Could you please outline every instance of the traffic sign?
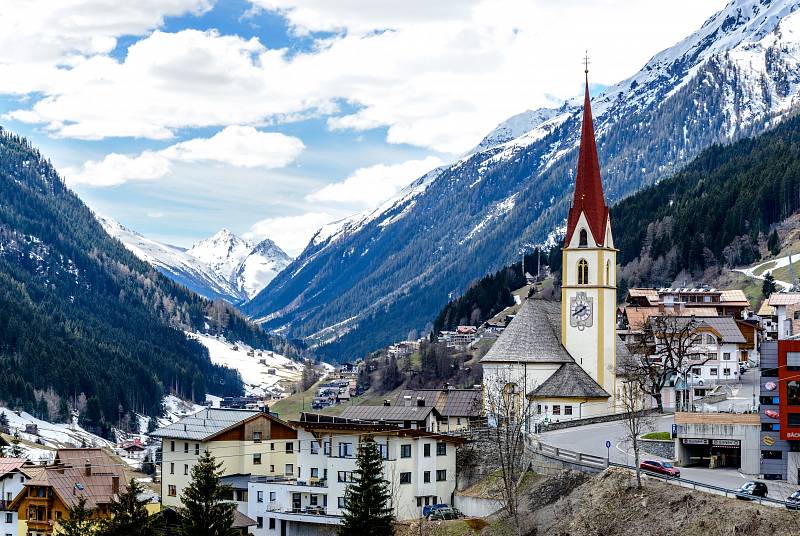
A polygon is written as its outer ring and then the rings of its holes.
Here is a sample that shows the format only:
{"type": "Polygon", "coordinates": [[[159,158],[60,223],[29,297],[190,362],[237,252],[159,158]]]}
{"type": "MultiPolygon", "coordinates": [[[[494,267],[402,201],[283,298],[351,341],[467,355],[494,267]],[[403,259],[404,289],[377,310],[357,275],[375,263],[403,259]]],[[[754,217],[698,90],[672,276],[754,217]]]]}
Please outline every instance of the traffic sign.
{"type": "Polygon", "coordinates": [[[607,440],[605,444],[606,448],[609,449],[610,449],[611,445],[611,442],[607,440]]]}

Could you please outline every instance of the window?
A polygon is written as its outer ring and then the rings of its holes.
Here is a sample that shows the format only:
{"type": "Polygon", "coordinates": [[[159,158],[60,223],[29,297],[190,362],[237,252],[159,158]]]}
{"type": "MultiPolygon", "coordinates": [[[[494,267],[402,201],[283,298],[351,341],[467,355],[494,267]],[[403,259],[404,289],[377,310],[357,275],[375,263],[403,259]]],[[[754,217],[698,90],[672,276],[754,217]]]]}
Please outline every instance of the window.
{"type": "Polygon", "coordinates": [[[561,409],[560,405],[553,405],[552,411],[553,415],[560,415],[561,413],[561,409]]]}
{"type": "Polygon", "coordinates": [[[787,422],[788,426],[800,426],[800,413],[789,413],[787,416],[788,420],[787,422]]]}
{"type": "Polygon", "coordinates": [[[782,459],[782,451],[774,450],[762,450],[761,455],[762,459],[769,459],[778,460],[782,459]]]}
{"type": "Polygon", "coordinates": [[[293,464],[285,464],[285,468],[284,475],[287,476],[293,476],[294,472],[294,469],[293,464]]]}
{"type": "Polygon", "coordinates": [[[446,470],[442,469],[443,470],[437,470],[436,473],[436,478],[437,482],[447,481],[446,480],[446,470]]]}
{"type": "Polygon", "coordinates": [[[800,381],[789,381],[787,384],[787,405],[800,405],[800,381]]]}
{"type": "Polygon", "coordinates": [[[410,484],[411,482],[411,472],[401,472],[400,475],[400,484],[410,484]]]}
{"type": "Polygon", "coordinates": [[[257,528],[263,528],[263,517],[259,516],[256,517],[257,524],[257,528]]]}
{"type": "Polygon", "coordinates": [[[257,491],[257,502],[259,503],[263,503],[264,501],[263,491],[259,491],[261,490],[257,491]]]}
{"type": "Polygon", "coordinates": [[[195,445],[195,455],[198,456],[200,455],[200,444],[198,443],[196,444],[195,445]]]}
{"type": "Polygon", "coordinates": [[[319,453],[319,443],[316,441],[311,441],[310,446],[310,453],[314,455],[319,453]]]}
{"type": "Polygon", "coordinates": [[[731,374],[731,369],[729,368],[723,368],[723,375],[728,376],[731,374]]]}
{"type": "Polygon", "coordinates": [[[695,367],[691,369],[692,374],[699,376],[701,375],[701,368],[697,367],[695,367]]]}
{"type": "Polygon", "coordinates": [[[787,368],[790,370],[800,370],[800,352],[787,352],[787,368]]]}
{"type": "Polygon", "coordinates": [[[716,339],[713,335],[709,334],[706,334],[705,338],[706,340],[706,344],[711,345],[717,344],[716,343],[716,339]]]}
{"type": "Polygon", "coordinates": [[[444,442],[437,442],[436,447],[437,452],[437,456],[446,456],[447,454],[447,444],[444,442]]]}
{"type": "Polygon", "coordinates": [[[429,443],[425,443],[423,446],[423,456],[425,457],[429,457],[431,456],[431,452],[430,445],[429,443]]]}
{"type": "Polygon", "coordinates": [[[611,275],[610,271],[611,267],[611,263],[609,259],[606,265],[605,284],[607,285],[611,285],[611,275]]]}
{"type": "Polygon", "coordinates": [[[276,522],[275,518],[269,518],[269,529],[274,530],[276,529],[276,522]]]}
{"type": "Polygon", "coordinates": [[[339,457],[353,457],[353,447],[352,443],[348,443],[340,442],[338,446],[339,457]]]}
{"type": "Polygon", "coordinates": [[[716,367],[712,367],[709,372],[711,376],[718,376],[718,370],[716,367]]]}
{"type": "Polygon", "coordinates": [[[431,481],[431,472],[429,471],[424,471],[423,476],[423,483],[430,483],[431,481]]]}
{"type": "Polygon", "coordinates": [[[589,276],[588,263],[585,259],[581,259],[578,263],[578,285],[584,285],[589,284],[589,276]]]}
{"type": "Polygon", "coordinates": [[[175,485],[168,485],[168,495],[172,497],[175,497],[177,494],[175,485]]]}
{"type": "Polygon", "coordinates": [[[327,441],[323,443],[323,451],[324,455],[329,456],[331,455],[331,442],[327,441]]]}
{"type": "Polygon", "coordinates": [[[189,451],[189,444],[190,443],[186,442],[184,444],[184,453],[188,453],[189,451]]]}
{"type": "Polygon", "coordinates": [[[275,468],[274,464],[271,464],[270,467],[270,472],[273,473],[275,472],[275,468]]]}
{"type": "Polygon", "coordinates": [[[6,513],[6,523],[10,523],[9,524],[13,522],[13,517],[12,513],[6,513]]]}
{"type": "Polygon", "coordinates": [[[289,454],[293,453],[294,449],[293,448],[293,442],[289,441],[287,443],[286,441],[285,453],[289,454]]]}
{"type": "Polygon", "coordinates": [[[564,408],[564,415],[572,415],[573,413],[573,409],[571,405],[565,405],[564,408]]]}
{"type": "Polygon", "coordinates": [[[252,435],[253,437],[253,442],[256,443],[261,443],[262,439],[262,432],[260,431],[253,431],[252,435]]]}
{"type": "Polygon", "coordinates": [[[542,408],[541,404],[537,404],[536,408],[536,412],[537,414],[541,414],[542,412],[542,408]]]}
{"type": "Polygon", "coordinates": [[[170,474],[174,474],[174,470],[175,466],[174,462],[171,462],[170,465],[170,474]]]}
{"type": "Polygon", "coordinates": [[[352,473],[347,471],[338,471],[337,474],[337,481],[340,482],[346,483],[347,482],[352,482],[353,478],[352,473]]]}
{"type": "Polygon", "coordinates": [[[416,499],[418,508],[422,507],[422,497],[417,497],[416,499]]]}
{"type": "Polygon", "coordinates": [[[275,449],[275,443],[273,442],[274,443],[270,443],[270,450],[274,451],[275,449]]]}
{"type": "Polygon", "coordinates": [[[318,495],[314,494],[311,494],[309,499],[310,503],[310,505],[315,506],[319,505],[318,504],[318,495]]]}
{"type": "Polygon", "coordinates": [[[337,500],[337,505],[339,509],[346,509],[346,502],[345,497],[338,497],[337,500]]]}
{"type": "Polygon", "coordinates": [[[270,492],[269,494],[269,498],[270,502],[272,502],[276,501],[276,493],[278,492],[270,492]]]}
{"type": "Polygon", "coordinates": [[[184,475],[188,475],[189,473],[189,466],[188,464],[184,464],[184,475]]]}
{"type": "Polygon", "coordinates": [[[581,229],[579,233],[579,247],[587,247],[588,245],[588,234],[586,230],[585,229],[581,229]]]}
{"type": "Polygon", "coordinates": [[[706,356],[708,360],[714,360],[718,358],[717,354],[713,352],[709,352],[706,356]]]}
{"type": "Polygon", "coordinates": [[[401,445],[401,458],[411,458],[411,445],[409,444],[403,444],[405,445],[401,445]]]}
{"type": "Polygon", "coordinates": [[[261,453],[254,453],[253,456],[253,464],[256,465],[260,465],[262,460],[262,456],[261,453]]]}
{"type": "Polygon", "coordinates": [[[170,449],[173,453],[175,450],[175,441],[171,441],[170,444],[170,449]]]}
{"type": "Polygon", "coordinates": [[[383,460],[388,460],[388,444],[379,444],[381,443],[377,444],[380,455],[383,460]]]}
{"type": "Polygon", "coordinates": [[[724,352],[723,355],[723,360],[728,361],[732,360],[731,359],[731,353],[729,352],[724,352]]]}

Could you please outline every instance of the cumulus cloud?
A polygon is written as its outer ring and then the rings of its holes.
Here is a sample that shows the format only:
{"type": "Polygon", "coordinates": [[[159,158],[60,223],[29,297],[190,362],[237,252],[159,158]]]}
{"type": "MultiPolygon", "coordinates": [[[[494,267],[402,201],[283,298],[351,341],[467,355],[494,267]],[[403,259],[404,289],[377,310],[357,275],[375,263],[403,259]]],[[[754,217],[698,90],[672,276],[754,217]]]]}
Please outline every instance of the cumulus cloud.
{"type": "Polygon", "coordinates": [[[304,145],[300,139],[279,133],[259,131],[252,127],[230,126],[209,138],[198,138],[174,144],[159,151],[146,151],[134,156],[112,153],[97,161],[88,161],[79,168],[67,168],[61,171],[69,185],[83,184],[96,187],[115,186],[130,180],[151,180],[160,178],[170,173],[173,162],[209,162],[238,167],[271,169],[283,167],[294,161],[304,149],[304,145]]]}
{"type": "Polygon", "coordinates": [[[386,165],[380,164],[358,169],[343,181],[328,185],[317,191],[306,196],[306,200],[312,202],[361,203],[367,206],[374,206],[391,197],[414,180],[444,163],[438,157],[430,156],[424,159],[410,160],[396,165],[386,165]]]}
{"type": "Polygon", "coordinates": [[[334,216],[324,212],[308,212],[300,215],[294,216],[273,217],[261,220],[252,225],[249,231],[243,234],[243,238],[252,241],[256,241],[269,238],[290,255],[296,257],[308,244],[310,239],[320,228],[333,220],[334,216]]]}
{"type": "MultiPolygon", "coordinates": [[[[73,45],[86,56],[79,61],[54,63],[32,70],[29,63],[13,61],[13,52],[0,65],[0,92],[38,92],[45,96],[7,115],[12,119],[45,125],[55,136],[89,139],[122,136],[168,139],[180,128],[263,124],[316,115],[329,116],[329,128],[361,130],[387,127],[387,141],[420,146],[455,154],[470,148],[497,123],[525,109],[555,104],[551,95],[566,96],[579,94],[582,75],[580,60],[586,47],[593,57],[593,80],[612,83],[634,73],[652,54],[694,30],[724,0],[676,0],[667,4],[642,0],[606,0],[598,2],[527,0],[461,0],[446,3],[417,0],[339,0],[253,0],[256,6],[282,14],[297,32],[338,31],[332,36],[324,34],[311,51],[290,54],[286,49],[270,49],[257,40],[209,31],[153,32],[130,46],[123,61],[106,56],[110,43],[103,40],[120,32],[95,31],[96,42],[73,45]],[[347,101],[356,111],[337,115],[337,103],[347,101]],[[641,24],[656,19],[660,24],[641,24]]],[[[205,9],[206,2],[171,0],[170,10],[205,9]]],[[[165,9],[154,9],[151,18],[141,18],[138,27],[157,24],[165,9]]],[[[21,20],[32,32],[38,27],[21,20]]]]}

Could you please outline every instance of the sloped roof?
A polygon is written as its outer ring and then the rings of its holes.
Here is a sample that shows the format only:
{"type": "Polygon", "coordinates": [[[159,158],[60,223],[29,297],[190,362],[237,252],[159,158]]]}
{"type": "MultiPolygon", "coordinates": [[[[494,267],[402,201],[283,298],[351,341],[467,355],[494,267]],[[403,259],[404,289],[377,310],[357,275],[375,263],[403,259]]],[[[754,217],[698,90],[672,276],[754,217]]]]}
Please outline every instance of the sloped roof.
{"type": "Polygon", "coordinates": [[[27,460],[22,458],[4,458],[0,457],[0,478],[14,472],[24,466],[27,460]]]}
{"type": "Polygon", "coordinates": [[[749,301],[743,291],[739,289],[735,289],[731,290],[722,290],[720,298],[723,303],[727,304],[731,304],[744,305],[749,307],[750,305],[749,301]]]}
{"type": "Polygon", "coordinates": [[[441,415],[445,417],[455,416],[462,417],[480,417],[482,405],[482,391],[478,389],[405,389],[398,394],[395,400],[395,406],[405,405],[409,399],[411,404],[416,404],[416,398],[424,398],[426,406],[434,406],[441,415]]]}
{"type": "Polygon", "coordinates": [[[800,293],[794,292],[773,292],[770,296],[768,301],[769,305],[773,306],[779,306],[792,305],[800,303],[800,293]]]}
{"type": "Polygon", "coordinates": [[[432,406],[426,406],[422,407],[414,406],[384,406],[350,406],[342,412],[341,417],[347,419],[354,419],[370,421],[419,421],[427,419],[431,412],[435,412],[439,417],[439,412],[432,406]]]}
{"type": "Polygon", "coordinates": [[[762,301],[762,303],[756,315],[763,317],[768,316],[776,316],[777,314],[775,307],[769,304],[768,300],[762,301]]]}
{"type": "Polygon", "coordinates": [[[627,305],[623,307],[623,311],[628,321],[629,328],[636,330],[643,327],[648,318],[661,315],[680,316],[713,317],[718,315],[717,310],[713,307],[691,307],[673,308],[669,307],[661,308],[657,306],[643,307],[627,305]]]}
{"type": "Polygon", "coordinates": [[[203,441],[248,419],[258,415],[267,415],[261,411],[214,408],[207,408],[151,433],[150,436],[154,437],[184,439],[203,441]]]}
{"type": "Polygon", "coordinates": [[[734,343],[745,343],[746,340],[733,317],[694,317],[698,322],[698,327],[709,326],[719,333],[723,342],[734,343]]]}
{"type": "Polygon", "coordinates": [[[560,340],[561,322],[561,302],[553,302],[532,298],[524,303],[517,314],[487,353],[480,361],[484,363],[491,362],[548,362],[552,363],[569,362],[575,361],[562,345],[560,340]]]}
{"type": "Polygon", "coordinates": [[[659,302],[659,298],[658,291],[653,288],[632,288],[628,290],[629,296],[637,298],[639,297],[643,297],[647,299],[649,303],[653,304],[657,304],[659,302]]]}
{"type": "Polygon", "coordinates": [[[531,398],[610,398],[609,394],[587,374],[581,366],[576,363],[563,363],[554,373],[539,386],[527,395],[531,398]]]}

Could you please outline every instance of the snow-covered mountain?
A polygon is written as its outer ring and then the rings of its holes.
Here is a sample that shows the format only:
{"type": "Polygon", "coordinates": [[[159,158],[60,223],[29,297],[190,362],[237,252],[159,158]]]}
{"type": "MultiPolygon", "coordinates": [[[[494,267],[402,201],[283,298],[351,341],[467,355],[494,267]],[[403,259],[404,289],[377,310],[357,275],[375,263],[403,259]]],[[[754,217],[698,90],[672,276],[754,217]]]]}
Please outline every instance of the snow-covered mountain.
{"type": "MultiPolygon", "coordinates": [[[[507,120],[485,138],[472,153],[415,181],[406,191],[378,208],[324,227],[291,265],[244,307],[246,313],[289,336],[305,338],[310,344],[326,344],[321,352],[334,359],[373,349],[403,337],[412,329],[423,331],[449,298],[461,294],[473,280],[516,259],[520,250],[545,241],[552,231],[563,224],[569,205],[577,156],[582,99],[577,96],[556,109],[529,111],[507,120]]],[[[654,56],[640,71],[594,98],[592,103],[606,195],[610,203],[675,172],[706,147],[760,133],[798,109],[800,86],[800,0],[733,0],[689,37],[654,56]]],[[[576,96],[584,75],[576,68],[576,96]]]]}
{"type": "Polygon", "coordinates": [[[224,229],[207,239],[198,242],[188,249],[166,244],[147,238],[109,218],[100,217],[99,220],[108,234],[119,240],[139,258],[148,262],[173,280],[210,299],[223,299],[235,304],[245,302],[254,296],[262,289],[284,268],[291,262],[291,258],[273,242],[268,239],[254,245],[224,229]]]}

